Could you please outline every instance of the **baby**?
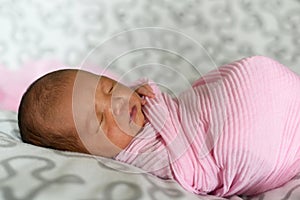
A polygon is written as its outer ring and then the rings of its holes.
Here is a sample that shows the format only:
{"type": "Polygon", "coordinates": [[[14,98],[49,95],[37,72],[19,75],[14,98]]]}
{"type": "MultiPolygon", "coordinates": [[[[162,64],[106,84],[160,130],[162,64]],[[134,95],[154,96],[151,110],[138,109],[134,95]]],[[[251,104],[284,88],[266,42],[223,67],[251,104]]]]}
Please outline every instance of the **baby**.
{"type": "Polygon", "coordinates": [[[144,85],[136,89],[136,92],[125,86],[105,76],[101,77],[86,71],[69,69],[52,72],[36,80],[27,90],[23,96],[19,108],[19,113],[18,118],[21,136],[24,142],[55,149],[79,152],[108,157],[112,157],[116,155],[129,144],[132,139],[139,131],[143,127],[145,120],[142,110],[142,106],[146,102],[138,95],[145,95],[152,98],[154,95],[149,85],[144,85]],[[79,97],[74,97],[73,92],[77,80],[79,97]],[[97,117],[97,122],[93,121],[93,113],[97,117]],[[79,138],[78,130],[84,130],[79,138]]]}
{"type": "Polygon", "coordinates": [[[174,179],[187,190],[199,194],[209,194],[221,196],[242,195],[254,195],[281,186],[300,172],[300,77],[281,64],[269,58],[258,56],[254,56],[222,66],[201,77],[188,89],[179,95],[176,99],[165,93],[161,92],[155,84],[142,80],[130,88],[123,85],[109,78],[78,70],[64,70],[53,72],[42,77],[32,84],[23,96],[19,110],[19,125],[22,138],[25,142],[50,148],[80,152],[107,157],[134,165],[164,179],[174,179]]]}

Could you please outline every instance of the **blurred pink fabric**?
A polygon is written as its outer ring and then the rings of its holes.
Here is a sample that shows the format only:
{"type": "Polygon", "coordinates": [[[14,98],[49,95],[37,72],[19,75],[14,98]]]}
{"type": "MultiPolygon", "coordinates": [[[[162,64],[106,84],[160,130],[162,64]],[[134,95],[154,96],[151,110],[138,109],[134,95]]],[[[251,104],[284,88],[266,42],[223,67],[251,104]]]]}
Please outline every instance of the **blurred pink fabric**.
{"type": "Polygon", "coordinates": [[[111,72],[110,72],[98,66],[92,64],[82,67],[73,67],[64,65],[61,62],[48,60],[46,61],[37,61],[29,62],[23,66],[17,69],[10,69],[3,65],[0,65],[0,109],[4,110],[17,111],[22,96],[30,84],[40,77],[52,71],[69,68],[76,69],[81,69],[89,71],[98,74],[102,74],[114,78],[118,77],[111,72]]]}
{"type": "Polygon", "coordinates": [[[2,65],[0,65],[0,109],[15,111],[17,111],[20,100],[23,94],[27,88],[33,81],[41,76],[46,73],[54,70],[59,69],[62,64],[54,61],[43,61],[38,62],[34,62],[28,63],[18,69],[10,69],[2,65]]]}

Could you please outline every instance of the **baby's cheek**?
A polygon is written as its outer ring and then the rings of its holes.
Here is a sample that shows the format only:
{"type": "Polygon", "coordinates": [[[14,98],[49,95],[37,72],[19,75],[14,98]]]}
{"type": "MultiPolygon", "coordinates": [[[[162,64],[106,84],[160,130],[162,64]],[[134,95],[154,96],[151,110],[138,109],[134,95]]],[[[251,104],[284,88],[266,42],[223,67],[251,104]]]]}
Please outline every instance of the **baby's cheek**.
{"type": "Polygon", "coordinates": [[[115,130],[116,131],[112,131],[108,132],[107,136],[109,140],[111,143],[119,148],[124,149],[127,147],[133,138],[133,137],[121,131],[115,130]]]}

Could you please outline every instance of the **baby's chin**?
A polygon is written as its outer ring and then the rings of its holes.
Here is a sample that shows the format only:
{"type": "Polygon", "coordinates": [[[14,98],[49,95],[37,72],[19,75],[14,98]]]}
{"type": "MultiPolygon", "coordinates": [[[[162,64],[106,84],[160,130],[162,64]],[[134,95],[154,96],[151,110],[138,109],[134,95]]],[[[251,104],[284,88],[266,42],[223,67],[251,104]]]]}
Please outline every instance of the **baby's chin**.
{"type": "Polygon", "coordinates": [[[118,122],[117,125],[120,131],[121,131],[127,135],[133,137],[135,137],[142,129],[144,125],[144,120],[139,118],[139,120],[134,121],[130,121],[129,123],[123,120],[118,122]]]}

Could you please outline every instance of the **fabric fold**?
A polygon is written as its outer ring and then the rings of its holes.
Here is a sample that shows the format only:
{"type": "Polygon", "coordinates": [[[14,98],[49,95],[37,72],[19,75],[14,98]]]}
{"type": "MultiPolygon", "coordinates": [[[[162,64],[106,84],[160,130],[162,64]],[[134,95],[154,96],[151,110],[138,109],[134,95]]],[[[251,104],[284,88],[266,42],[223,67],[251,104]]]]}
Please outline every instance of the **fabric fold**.
{"type": "Polygon", "coordinates": [[[261,56],[255,56],[237,61],[220,67],[199,78],[194,84],[175,99],[165,93],[161,93],[159,89],[154,83],[150,83],[156,95],[154,99],[146,98],[147,102],[143,109],[148,122],[141,132],[124,151],[123,151],[114,159],[138,166],[155,175],[165,178],[173,178],[187,190],[199,194],[211,194],[221,196],[230,196],[236,194],[253,195],[280,186],[299,173],[300,159],[299,143],[300,139],[300,77],[281,64],[269,58],[261,56]]]}

